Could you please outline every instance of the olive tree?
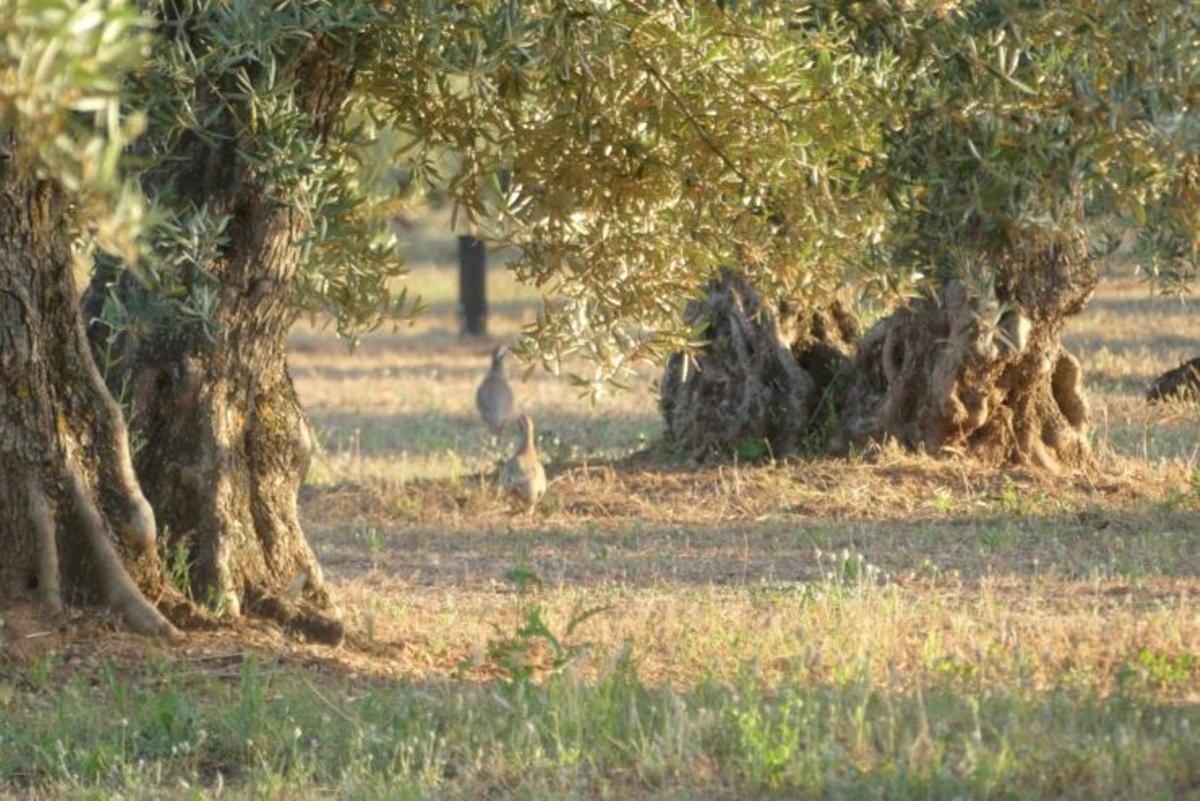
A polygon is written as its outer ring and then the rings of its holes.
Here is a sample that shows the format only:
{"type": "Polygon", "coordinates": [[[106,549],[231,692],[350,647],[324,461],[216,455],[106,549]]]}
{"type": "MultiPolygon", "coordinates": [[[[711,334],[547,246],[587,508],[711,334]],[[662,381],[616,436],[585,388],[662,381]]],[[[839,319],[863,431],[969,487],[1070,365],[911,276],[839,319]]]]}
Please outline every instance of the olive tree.
{"type": "Polygon", "coordinates": [[[1087,462],[1089,413],[1079,361],[1060,343],[1064,323],[1083,308],[1097,284],[1095,230],[1108,242],[1119,242],[1123,231],[1135,231],[1153,258],[1191,258],[1197,234],[1193,178],[1197,140],[1194,101],[1200,89],[1200,14],[1188,4],[1103,2],[1031,3],[990,0],[961,4],[948,13],[884,19],[875,34],[896,46],[908,89],[887,136],[889,186],[895,205],[891,243],[896,264],[929,275],[928,291],[876,325],[861,342],[845,404],[845,440],[861,443],[890,437],[930,452],[962,451],[993,461],[1026,463],[1051,469],[1087,462]]]}
{"type": "Polygon", "coordinates": [[[285,333],[300,313],[325,309],[348,337],[411,309],[389,283],[400,273],[363,154],[391,137],[416,182],[441,187],[482,234],[520,246],[516,275],[553,298],[526,341],[526,353],[555,370],[579,353],[597,366],[583,384],[617,381],[633,359],[668,357],[664,402],[674,432],[699,450],[753,436],[793,448],[849,351],[854,330],[837,295],[847,281],[899,294],[921,273],[931,293],[880,322],[860,345],[840,413],[847,444],[894,436],[911,445],[1059,465],[1086,458],[1086,414],[1075,360],[1058,343],[1063,320],[1081,307],[1094,282],[1085,227],[1099,212],[1177,244],[1191,231],[1180,207],[1189,162],[1192,12],[1154,4],[1018,4],[874,3],[812,13],[788,3],[501,2],[258,2],[254,0],[146,0],[138,17],[125,2],[5,2],[3,186],[11,224],[4,228],[3,468],[23,478],[4,487],[0,534],[20,557],[5,567],[3,591],[90,586],[144,631],[172,630],[144,596],[167,599],[154,542],[186,557],[189,594],[220,612],[266,614],[330,642],[343,632],[295,508],[313,442],[285,365],[285,333]],[[69,266],[75,242],[101,249],[84,305],[99,368],[87,352],[69,266]],[[133,448],[113,396],[124,403],[134,431],[133,448]],[[708,305],[684,307],[708,288],[708,305]],[[122,162],[141,194],[119,178],[122,162]]]}
{"type": "Polygon", "coordinates": [[[347,110],[358,64],[368,51],[372,27],[381,21],[372,3],[197,2],[146,3],[156,33],[147,65],[129,80],[132,102],[146,114],[147,126],[132,155],[139,161],[139,182],[156,213],[141,274],[126,272],[109,259],[96,271],[84,303],[94,323],[91,334],[111,388],[125,399],[140,445],[133,459],[142,485],[168,537],[165,548],[187,561],[191,595],[226,615],[254,612],[281,620],[314,638],[336,642],[342,635],[341,624],[299,520],[295,498],[310,462],[313,440],[285,365],[285,336],[299,313],[313,303],[332,303],[343,316],[386,312],[385,280],[396,272],[383,243],[366,232],[348,153],[355,144],[347,110]]]}
{"type": "Polygon", "coordinates": [[[827,388],[834,364],[848,356],[854,325],[847,305],[837,301],[838,290],[881,233],[882,197],[863,179],[881,154],[880,99],[891,91],[891,55],[857,52],[845,15],[784,3],[644,3],[629,1],[610,3],[530,3],[517,14],[511,4],[487,3],[445,10],[420,44],[390,54],[366,80],[409,85],[415,74],[439,87],[437,103],[394,101],[387,118],[411,136],[414,174],[438,173],[447,152],[456,155],[447,182],[465,212],[490,236],[519,245],[516,274],[555,298],[524,345],[527,355],[558,371],[567,356],[585,356],[595,372],[575,379],[594,389],[620,379],[625,368],[639,359],[669,360],[662,384],[662,404],[671,441],[696,454],[756,439],[784,451],[797,445],[827,388]]]}
{"type": "MultiPolygon", "coordinates": [[[[696,335],[678,316],[686,300],[726,263],[754,280],[819,299],[841,279],[841,252],[878,222],[867,204],[856,210],[850,191],[858,155],[856,93],[822,94],[845,71],[857,82],[876,65],[844,54],[844,35],[832,24],[799,16],[785,3],[729,11],[720,4],[642,6],[637,3],[288,2],[164,0],[142,3],[149,50],[123,84],[146,129],[125,151],[125,164],[150,205],[149,220],[133,254],[111,247],[101,254],[85,302],[92,344],[109,389],[127,408],[136,447],[125,446],[125,484],[145,492],[169,552],[183,555],[191,596],[223,614],[262,613],[328,642],[343,636],[338,614],[300,525],[295,500],[310,458],[311,436],[286,369],[285,334],[304,310],[327,309],[348,337],[408,310],[388,284],[400,271],[378,215],[388,199],[375,197],[361,156],[383,132],[401,134],[414,178],[443,187],[484,233],[522,247],[516,272],[557,297],[530,340],[530,352],[552,366],[580,348],[599,366],[594,380],[614,378],[631,358],[661,355],[696,335]]],[[[135,583],[158,597],[161,578],[151,566],[135,583]]]]}

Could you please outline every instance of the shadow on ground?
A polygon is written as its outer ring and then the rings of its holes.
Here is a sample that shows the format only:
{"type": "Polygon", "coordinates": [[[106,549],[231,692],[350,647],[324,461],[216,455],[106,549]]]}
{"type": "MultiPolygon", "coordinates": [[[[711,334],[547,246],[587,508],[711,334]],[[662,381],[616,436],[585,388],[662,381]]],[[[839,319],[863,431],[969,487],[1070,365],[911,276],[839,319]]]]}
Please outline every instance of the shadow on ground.
{"type": "Polygon", "coordinates": [[[1200,493],[1186,484],[1153,486],[1135,476],[1054,478],[1010,471],[983,471],[968,465],[912,459],[882,466],[829,459],[776,467],[693,466],[658,463],[645,452],[626,460],[564,465],[551,469],[550,493],[535,517],[512,513],[487,473],[444,481],[420,481],[398,486],[351,482],[305,489],[301,503],[311,538],[330,574],[346,581],[374,571],[418,585],[479,589],[496,588],[512,565],[529,565],[551,586],[745,585],[812,581],[857,559],[893,577],[925,577],[972,583],[993,575],[1054,576],[1072,579],[1155,576],[1189,578],[1200,576],[1200,493]]]}

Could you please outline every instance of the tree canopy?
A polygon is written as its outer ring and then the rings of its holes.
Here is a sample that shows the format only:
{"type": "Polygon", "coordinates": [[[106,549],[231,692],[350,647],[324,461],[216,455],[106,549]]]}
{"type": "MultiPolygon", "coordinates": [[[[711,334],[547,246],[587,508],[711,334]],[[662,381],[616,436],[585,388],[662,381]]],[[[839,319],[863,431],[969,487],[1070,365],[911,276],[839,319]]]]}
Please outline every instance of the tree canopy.
{"type": "Polygon", "coordinates": [[[82,3],[69,0],[2,0],[0,6],[0,126],[5,132],[5,146],[0,158],[28,160],[74,195],[79,208],[80,233],[94,239],[101,247],[133,261],[137,260],[145,203],[127,170],[122,170],[122,152],[144,127],[144,114],[123,104],[125,77],[144,62],[151,38],[149,21],[128,0],[92,0],[82,3]]]}
{"type": "Polygon", "coordinates": [[[1070,236],[1085,228],[1114,244],[1125,232],[1137,232],[1144,254],[1166,284],[1176,284],[1194,272],[1196,227],[1194,184],[1197,120],[1194,104],[1200,90],[1200,16],[1188,3],[1144,2],[1019,3],[995,0],[964,5],[945,17],[886,22],[888,41],[902,42],[900,69],[908,75],[899,124],[887,136],[895,253],[898,261],[945,276],[974,276],[978,285],[994,265],[995,255],[1020,244],[1070,236]]]}
{"type": "Polygon", "coordinates": [[[718,4],[544,3],[423,4],[429,33],[407,43],[367,74],[364,85],[385,100],[378,116],[409,136],[413,174],[446,186],[467,216],[487,233],[521,247],[514,269],[522,280],[547,289],[555,298],[531,341],[533,351],[549,364],[582,347],[599,367],[598,378],[613,374],[628,359],[662,355],[687,343],[680,310],[722,266],[733,266],[774,293],[814,300],[831,291],[858,262],[881,229],[881,199],[864,177],[882,152],[878,96],[892,90],[889,54],[856,52],[846,19],[781,3],[753,4],[733,11],[718,4]],[[453,153],[447,175],[438,154],[453,153]]]}
{"type": "Polygon", "coordinates": [[[182,141],[217,142],[282,204],[312,222],[292,294],[296,310],[328,310],[348,337],[412,310],[395,292],[402,269],[384,219],[395,209],[396,187],[376,180],[380,158],[406,169],[414,185],[445,191],[480,234],[519,246],[516,275],[554,297],[526,345],[550,367],[581,350],[598,366],[593,379],[612,379],[632,360],[679,350],[694,334],[681,321],[682,306],[722,267],[732,266],[769,294],[811,304],[850,279],[889,298],[914,291],[914,280],[967,276],[984,292],[997,254],[1012,244],[1079,230],[1136,230],[1150,266],[1167,284],[1183,287],[1195,272],[1195,176],[1198,13],[1185,4],[1156,1],[852,3],[828,10],[785,3],[502,2],[170,2],[5,0],[5,73],[0,107],[23,148],[78,195],[88,229],[105,249],[139,265],[148,291],[144,308],[109,310],[117,326],[170,317],[205,326],[215,290],[204,266],[228,238],[229,213],[196,191],[196,181],[167,180],[182,141]],[[297,85],[306,81],[305,57],[321,48],[353,74],[353,89],[327,129],[311,130],[297,85]]]}

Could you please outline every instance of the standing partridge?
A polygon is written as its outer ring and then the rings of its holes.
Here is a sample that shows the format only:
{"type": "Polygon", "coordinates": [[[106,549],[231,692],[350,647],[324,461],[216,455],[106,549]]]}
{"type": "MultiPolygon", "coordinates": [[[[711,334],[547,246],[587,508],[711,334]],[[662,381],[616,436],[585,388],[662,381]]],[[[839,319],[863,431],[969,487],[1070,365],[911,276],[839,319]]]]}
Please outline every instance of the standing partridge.
{"type": "Polygon", "coordinates": [[[533,421],[528,415],[523,415],[518,419],[521,435],[520,443],[516,452],[504,465],[500,474],[500,484],[510,496],[522,505],[526,506],[530,514],[546,490],[547,482],[544,468],[539,460],[535,444],[533,421]]]}
{"type": "Polygon", "coordinates": [[[491,367],[477,389],[476,396],[476,403],[480,416],[494,434],[499,434],[512,417],[514,401],[513,393],[508,381],[504,358],[507,352],[505,346],[498,346],[493,353],[491,367]]]}

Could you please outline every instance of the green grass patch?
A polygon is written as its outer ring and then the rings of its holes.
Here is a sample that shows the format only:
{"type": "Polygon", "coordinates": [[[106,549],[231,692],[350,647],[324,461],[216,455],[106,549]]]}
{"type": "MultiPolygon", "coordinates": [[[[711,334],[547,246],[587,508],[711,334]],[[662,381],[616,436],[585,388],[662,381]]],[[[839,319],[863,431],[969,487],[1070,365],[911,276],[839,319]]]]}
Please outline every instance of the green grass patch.
{"type": "Polygon", "coordinates": [[[738,797],[819,798],[1181,798],[1200,785],[1200,762],[1195,759],[1200,709],[1156,704],[1152,695],[1128,691],[1104,698],[1087,692],[1012,686],[966,694],[953,683],[917,689],[874,685],[860,675],[825,684],[784,683],[765,690],[749,668],[734,682],[703,680],[686,689],[647,685],[639,678],[634,660],[622,652],[599,680],[583,681],[568,669],[540,684],[525,681],[414,683],[367,683],[322,679],[299,668],[278,668],[250,659],[230,674],[189,670],[184,665],[150,665],[134,676],[110,668],[57,685],[9,671],[0,682],[0,780],[9,792],[84,798],[175,796],[402,798],[738,797]]]}

